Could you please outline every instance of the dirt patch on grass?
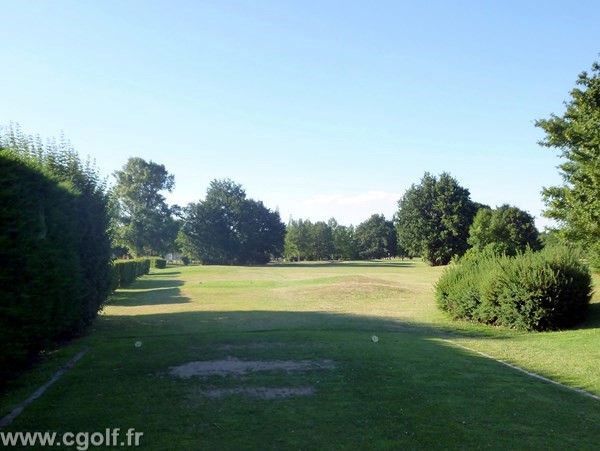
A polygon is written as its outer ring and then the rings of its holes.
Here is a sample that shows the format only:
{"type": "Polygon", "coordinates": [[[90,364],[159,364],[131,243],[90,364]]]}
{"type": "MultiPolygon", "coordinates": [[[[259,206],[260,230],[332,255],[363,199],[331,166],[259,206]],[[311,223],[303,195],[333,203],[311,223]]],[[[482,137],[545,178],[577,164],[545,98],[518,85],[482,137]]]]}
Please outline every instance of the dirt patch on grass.
{"type": "Polygon", "coordinates": [[[196,376],[206,377],[211,376],[243,375],[250,372],[265,371],[276,371],[295,372],[326,369],[329,370],[336,368],[334,364],[331,360],[298,360],[250,361],[240,360],[236,358],[228,358],[223,360],[190,362],[179,366],[169,368],[169,372],[173,376],[181,378],[188,378],[196,376]]]}
{"type": "Polygon", "coordinates": [[[308,386],[304,387],[279,387],[275,388],[271,387],[243,387],[216,389],[207,389],[195,391],[195,395],[214,399],[234,395],[242,395],[255,398],[270,400],[302,396],[312,396],[317,392],[313,387],[308,386]]]}

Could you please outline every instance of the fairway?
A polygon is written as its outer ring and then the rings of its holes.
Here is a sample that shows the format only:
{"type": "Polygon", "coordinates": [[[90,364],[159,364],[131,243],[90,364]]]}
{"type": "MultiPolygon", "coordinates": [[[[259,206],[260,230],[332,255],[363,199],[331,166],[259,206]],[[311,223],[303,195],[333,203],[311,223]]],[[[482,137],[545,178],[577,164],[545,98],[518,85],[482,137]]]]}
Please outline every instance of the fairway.
{"type": "Polygon", "coordinates": [[[414,261],[393,260],[376,262],[276,264],[255,267],[173,266],[154,272],[115,294],[88,334],[56,352],[14,384],[1,402],[1,417],[9,413],[76,353],[87,348],[85,356],[42,396],[17,417],[7,431],[93,432],[116,428],[143,432],[139,449],[232,449],[596,449],[600,430],[600,402],[569,389],[544,382],[446,341],[451,340],[567,385],[600,395],[598,360],[600,316],[598,292],[594,299],[589,320],[576,330],[547,333],[521,333],[450,321],[435,307],[433,285],[443,270],[414,261]]]}

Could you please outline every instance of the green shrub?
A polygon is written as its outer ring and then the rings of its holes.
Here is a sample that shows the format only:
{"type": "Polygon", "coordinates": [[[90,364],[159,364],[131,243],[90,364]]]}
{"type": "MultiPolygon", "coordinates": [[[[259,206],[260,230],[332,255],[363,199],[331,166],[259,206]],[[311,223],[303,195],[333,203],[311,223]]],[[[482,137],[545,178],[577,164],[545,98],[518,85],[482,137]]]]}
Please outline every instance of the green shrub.
{"type": "Polygon", "coordinates": [[[189,257],[185,256],[181,256],[183,257],[181,258],[182,262],[185,266],[189,265],[190,261],[189,257]]]}
{"type": "Polygon", "coordinates": [[[167,260],[160,257],[150,257],[151,265],[153,268],[160,269],[165,269],[167,264],[167,260]]]}
{"type": "Polygon", "coordinates": [[[476,256],[472,254],[460,263],[447,269],[436,285],[436,296],[439,307],[449,313],[452,317],[523,330],[551,330],[569,327],[583,320],[592,295],[592,284],[590,272],[587,266],[582,263],[577,253],[565,247],[549,247],[540,252],[527,251],[514,257],[509,257],[491,252],[484,252],[476,256]]]}
{"type": "Polygon", "coordinates": [[[126,287],[132,283],[137,278],[149,273],[151,264],[151,260],[148,258],[137,258],[139,259],[117,260],[113,261],[113,271],[112,286],[113,290],[126,287]]]}

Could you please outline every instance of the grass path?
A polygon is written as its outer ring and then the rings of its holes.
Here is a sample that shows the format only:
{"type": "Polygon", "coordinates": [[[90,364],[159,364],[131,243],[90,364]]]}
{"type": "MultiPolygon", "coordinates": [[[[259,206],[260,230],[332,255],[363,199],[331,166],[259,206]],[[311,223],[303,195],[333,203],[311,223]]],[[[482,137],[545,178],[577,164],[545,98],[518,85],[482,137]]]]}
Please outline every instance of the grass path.
{"type": "Polygon", "coordinates": [[[528,334],[449,322],[435,307],[432,287],[441,270],[413,262],[356,263],[336,264],[304,264],[257,267],[170,267],[141,279],[129,289],[119,291],[87,336],[56,352],[12,387],[0,402],[0,415],[5,415],[83,347],[90,347],[85,357],[10,425],[10,431],[103,431],[107,428],[135,429],[144,432],[141,449],[544,449],[596,449],[600,430],[600,402],[531,377],[443,341],[445,337],[565,384],[599,394],[600,301],[596,296],[589,321],[574,331],[528,334]],[[199,361],[204,374],[181,378],[173,368],[199,361]]]}

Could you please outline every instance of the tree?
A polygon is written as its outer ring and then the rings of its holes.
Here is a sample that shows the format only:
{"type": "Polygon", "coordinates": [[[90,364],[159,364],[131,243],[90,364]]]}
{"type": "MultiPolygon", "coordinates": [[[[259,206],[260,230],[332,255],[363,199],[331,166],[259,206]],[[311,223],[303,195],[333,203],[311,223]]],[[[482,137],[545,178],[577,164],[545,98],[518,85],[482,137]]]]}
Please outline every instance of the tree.
{"type": "Polygon", "coordinates": [[[177,241],[185,244],[191,255],[198,258],[205,264],[262,264],[268,262],[271,257],[279,255],[283,247],[285,232],[285,226],[281,221],[278,213],[266,208],[262,202],[248,199],[242,187],[230,180],[213,180],[210,185],[205,200],[189,204],[184,213],[182,229],[184,236],[177,241]]]}
{"type": "Polygon", "coordinates": [[[397,238],[393,223],[385,219],[384,215],[374,214],[368,219],[356,227],[355,237],[357,244],[359,257],[363,259],[368,259],[383,258],[397,255],[397,238]]]}
{"type": "Polygon", "coordinates": [[[545,138],[539,143],[543,146],[559,149],[561,157],[565,160],[559,167],[565,184],[543,189],[543,197],[547,206],[545,216],[556,220],[560,226],[560,233],[564,239],[581,243],[600,251],[600,80],[600,64],[594,63],[591,69],[591,75],[586,72],[581,72],[575,84],[579,85],[570,92],[571,100],[565,103],[567,111],[561,116],[551,114],[549,119],[539,120],[534,124],[546,133],[545,138]]]}
{"type": "Polygon", "coordinates": [[[337,225],[336,221],[334,226],[330,219],[330,227],[332,227],[333,241],[333,252],[334,256],[343,259],[354,259],[358,257],[358,250],[355,238],[355,229],[353,225],[349,226],[337,225]]]}
{"type": "Polygon", "coordinates": [[[312,225],[310,234],[312,251],[311,253],[316,260],[320,260],[330,257],[333,251],[333,236],[331,228],[328,224],[322,221],[318,221],[312,225]]]}
{"type": "Polygon", "coordinates": [[[118,215],[114,227],[117,243],[129,249],[135,256],[150,255],[161,255],[170,250],[177,234],[178,228],[172,216],[172,210],[167,204],[161,191],[171,192],[175,183],[173,175],[169,174],[164,166],[151,161],[147,162],[141,158],[133,157],[127,161],[122,170],[114,172],[116,183],[112,192],[117,205],[118,215]]]}
{"type": "Polygon", "coordinates": [[[487,247],[493,247],[496,252],[515,255],[520,251],[525,251],[528,247],[538,251],[541,247],[538,231],[535,226],[534,219],[529,213],[509,205],[503,205],[496,209],[482,208],[478,211],[469,230],[468,242],[477,252],[487,247]]]}
{"type": "Polygon", "coordinates": [[[460,186],[457,181],[449,173],[442,173],[438,178],[426,172],[418,185],[412,185],[398,202],[398,210],[395,217],[395,224],[398,235],[399,247],[405,250],[410,255],[420,255],[432,265],[446,265],[454,255],[462,255],[468,248],[467,240],[470,226],[476,211],[477,206],[471,201],[469,190],[460,186]]]}
{"type": "Polygon", "coordinates": [[[297,258],[299,262],[303,258],[320,260],[326,258],[343,258],[348,259],[357,257],[356,244],[353,237],[354,233],[354,228],[339,225],[335,218],[331,218],[326,222],[320,221],[313,223],[309,220],[295,220],[291,217],[287,227],[285,243],[285,255],[290,257],[297,258]]]}
{"type": "Polygon", "coordinates": [[[332,239],[330,236],[325,223],[318,225],[319,223],[314,224],[309,220],[303,220],[302,218],[295,220],[291,217],[286,229],[285,246],[285,255],[291,257],[296,258],[299,262],[303,258],[307,260],[319,259],[331,253],[332,239]]]}

